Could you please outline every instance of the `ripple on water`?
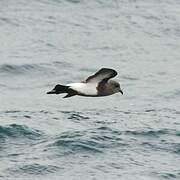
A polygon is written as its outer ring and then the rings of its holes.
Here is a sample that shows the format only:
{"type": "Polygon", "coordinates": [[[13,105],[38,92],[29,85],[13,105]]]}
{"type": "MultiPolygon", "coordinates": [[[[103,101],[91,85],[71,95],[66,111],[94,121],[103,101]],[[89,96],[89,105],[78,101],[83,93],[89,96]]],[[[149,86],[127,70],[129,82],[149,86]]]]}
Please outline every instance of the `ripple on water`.
{"type": "Polygon", "coordinates": [[[53,146],[57,147],[62,148],[66,151],[67,149],[67,151],[72,153],[83,152],[102,152],[100,148],[98,143],[87,138],[85,136],[84,132],[80,132],[79,131],[75,132],[69,132],[62,135],[58,137],[52,145],[53,146]]]}
{"type": "Polygon", "coordinates": [[[180,173],[174,172],[157,172],[159,173],[155,172],[153,173],[151,173],[156,175],[160,178],[167,179],[177,179],[180,174],[180,173]]]}
{"type": "Polygon", "coordinates": [[[130,135],[139,136],[146,137],[144,136],[155,137],[159,137],[161,135],[169,134],[170,132],[170,130],[166,129],[161,129],[157,130],[139,130],[129,131],[125,131],[125,134],[130,135]]]}
{"type": "Polygon", "coordinates": [[[25,74],[25,73],[33,71],[38,70],[38,71],[43,69],[44,68],[39,65],[35,64],[29,64],[17,65],[13,64],[15,65],[9,64],[2,64],[0,67],[0,73],[7,73],[8,75],[13,74],[25,74]]]}
{"type": "Polygon", "coordinates": [[[7,170],[11,172],[11,173],[15,172],[19,174],[27,174],[42,175],[56,172],[59,168],[58,166],[50,165],[44,165],[36,163],[32,164],[30,164],[21,166],[17,166],[16,168],[9,169],[7,170]]]}
{"type": "Polygon", "coordinates": [[[71,153],[85,152],[96,153],[103,153],[106,149],[114,147],[123,147],[128,145],[128,144],[123,142],[123,141],[120,137],[121,133],[116,132],[118,131],[113,130],[110,128],[95,128],[97,129],[92,129],[81,131],[70,131],[63,133],[59,136],[55,138],[54,142],[49,146],[58,148],[63,149],[64,149],[64,151],[71,153]]]}
{"type": "Polygon", "coordinates": [[[179,154],[180,152],[180,143],[178,143],[179,136],[179,132],[177,130],[167,129],[161,129],[157,130],[147,130],[139,131],[141,130],[131,131],[125,131],[123,134],[132,139],[136,142],[136,146],[137,144],[146,149],[151,149],[154,151],[162,151],[174,153],[179,154]],[[173,138],[173,142],[172,140],[173,138]]]}
{"type": "Polygon", "coordinates": [[[87,116],[85,116],[81,113],[83,112],[68,111],[60,111],[61,113],[66,114],[68,115],[67,119],[74,120],[78,120],[78,121],[87,119],[91,119],[87,116]]]}
{"type": "Polygon", "coordinates": [[[17,27],[20,26],[19,22],[17,20],[10,18],[5,17],[1,17],[0,19],[0,23],[1,22],[5,24],[7,24],[13,27],[17,27]]]}
{"type": "Polygon", "coordinates": [[[71,68],[72,66],[71,64],[66,62],[60,61],[55,61],[51,63],[47,63],[31,64],[18,64],[20,65],[14,64],[1,64],[0,67],[0,74],[3,75],[9,75],[7,76],[14,75],[25,75],[34,74],[49,75],[53,75],[57,72],[59,72],[56,70],[63,66],[64,67],[66,67],[66,69],[71,68]]]}
{"type": "Polygon", "coordinates": [[[37,139],[43,134],[40,131],[32,129],[26,126],[22,125],[14,124],[12,124],[8,126],[0,126],[0,139],[9,138],[24,138],[33,139],[37,139]]]}

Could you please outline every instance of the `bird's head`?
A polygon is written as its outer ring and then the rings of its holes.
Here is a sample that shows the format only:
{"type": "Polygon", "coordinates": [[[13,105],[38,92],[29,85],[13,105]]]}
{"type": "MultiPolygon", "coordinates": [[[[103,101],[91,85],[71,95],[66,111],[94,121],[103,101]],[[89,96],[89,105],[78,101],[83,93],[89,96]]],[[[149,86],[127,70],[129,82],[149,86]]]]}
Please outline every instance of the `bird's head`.
{"type": "Polygon", "coordinates": [[[111,80],[110,79],[109,83],[111,86],[114,93],[119,93],[119,91],[122,95],[123,93],[123,92],[121,88],[119,83],[115,81],[111,80]]]}

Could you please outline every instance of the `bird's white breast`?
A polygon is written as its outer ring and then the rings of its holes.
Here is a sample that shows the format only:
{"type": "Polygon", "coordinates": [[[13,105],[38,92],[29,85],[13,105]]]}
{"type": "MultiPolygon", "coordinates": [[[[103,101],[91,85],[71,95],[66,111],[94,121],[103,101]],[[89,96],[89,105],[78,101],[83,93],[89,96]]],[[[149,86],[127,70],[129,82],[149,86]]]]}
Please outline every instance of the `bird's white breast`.
{"type": "Polygon", "coordinates": [[[66,85],[71,87],[70,88],[79,92],[86,95],[93,95],[91,96],[97,95],[97,88],[96,90],[97,84],[93,83],[70,83],[72,84],[68,84],[66,85]]]}

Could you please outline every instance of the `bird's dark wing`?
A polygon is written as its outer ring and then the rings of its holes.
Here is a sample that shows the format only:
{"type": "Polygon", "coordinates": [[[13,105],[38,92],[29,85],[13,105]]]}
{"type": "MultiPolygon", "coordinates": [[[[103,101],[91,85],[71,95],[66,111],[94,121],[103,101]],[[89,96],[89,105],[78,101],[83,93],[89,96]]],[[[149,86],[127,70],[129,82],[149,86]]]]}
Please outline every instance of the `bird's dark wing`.
{"type": "Polygon", "coordinates": [[[115,70],[107,68],[103,68],[101,69],[93,75],[88,77],[85,81],[87,83],[98,83],[104,81],[102,82],[106,82],[110,79],[116,76],[117,74],[117,72],[115,70]]]}

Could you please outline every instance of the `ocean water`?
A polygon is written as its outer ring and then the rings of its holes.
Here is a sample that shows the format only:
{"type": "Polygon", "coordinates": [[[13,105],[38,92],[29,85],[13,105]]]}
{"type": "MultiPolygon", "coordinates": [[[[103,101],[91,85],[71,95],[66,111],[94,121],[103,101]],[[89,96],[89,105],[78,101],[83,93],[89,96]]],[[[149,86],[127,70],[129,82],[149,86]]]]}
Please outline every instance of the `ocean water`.
{"type": "Polygon", "coordinates": [[[180,0],[174,0],[51,0],[0,0],[0,137],[0,179],[5,180],[57,180],[61,179],[76,180],[99,180],[103,179],[110,180],[155,180],[180,179],[180,47],[180,0]],[[119,72],[116,78],[120,83],[125,95],[116,94],[108,97],[95,98],[75,97],[64,99],[59,95],[47,95],[46,92],[50,90],[58,83],[63,84],[83,80],[88,76],[103,67],[115,68],[119,72]]]}

